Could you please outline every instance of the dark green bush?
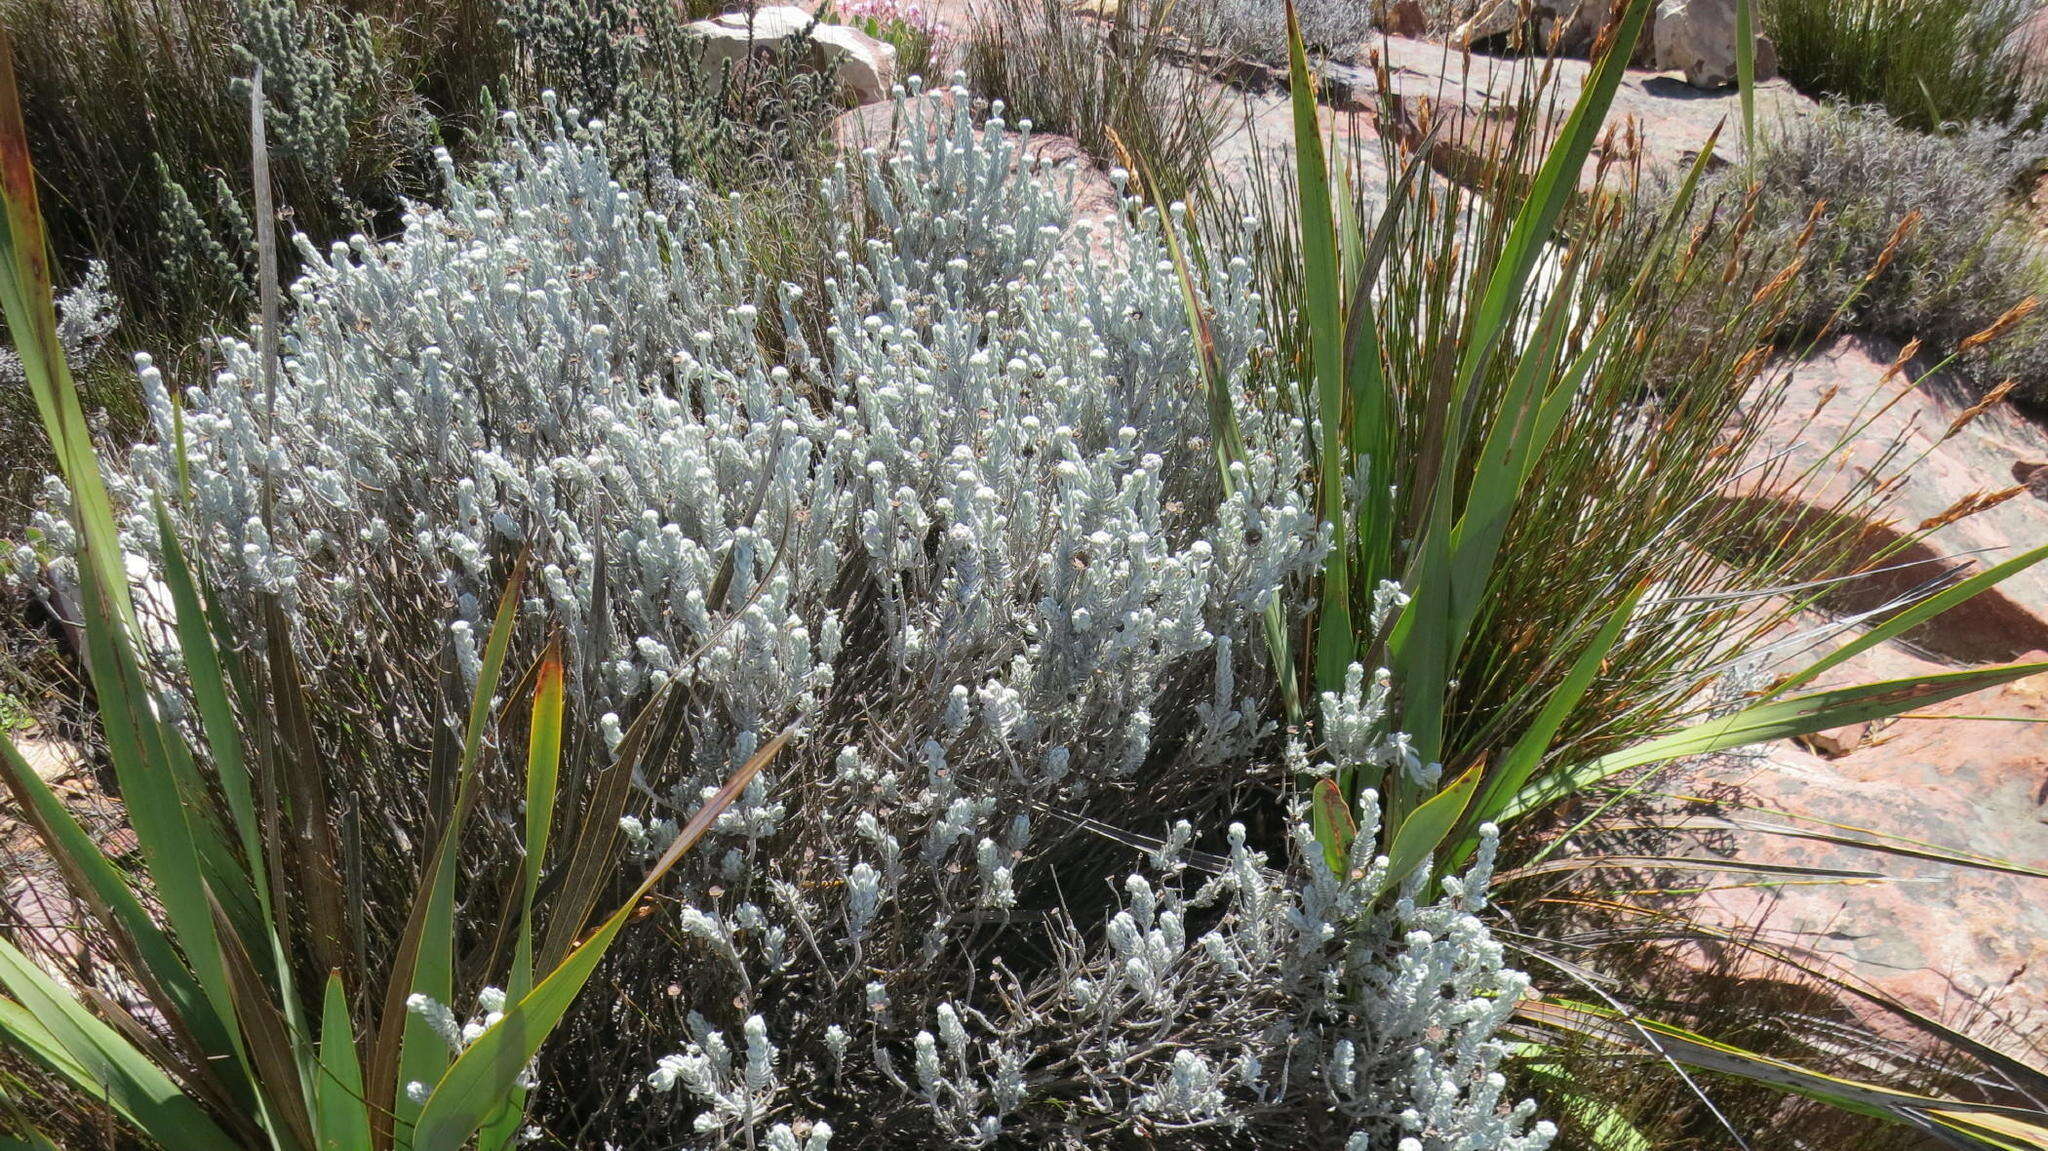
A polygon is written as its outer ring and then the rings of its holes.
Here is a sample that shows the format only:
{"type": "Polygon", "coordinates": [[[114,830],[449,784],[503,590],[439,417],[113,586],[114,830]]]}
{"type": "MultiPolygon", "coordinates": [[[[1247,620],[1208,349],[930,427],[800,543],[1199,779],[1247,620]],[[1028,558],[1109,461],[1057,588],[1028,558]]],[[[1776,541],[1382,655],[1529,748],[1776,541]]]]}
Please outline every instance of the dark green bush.
{"type": "Polygon", "coordinates": [[[2039,78],[2026,66],[2022,31],[2036,6],[2024,0],[1768,0],[1761,6],[1766,30],[1777,47],[1782,74],[1802,91],[1855,103],[1880,105],[1904,123],[1926,131],[1949,123],[2036,123],[2041,117],[2044,92],[2039,78]]]}

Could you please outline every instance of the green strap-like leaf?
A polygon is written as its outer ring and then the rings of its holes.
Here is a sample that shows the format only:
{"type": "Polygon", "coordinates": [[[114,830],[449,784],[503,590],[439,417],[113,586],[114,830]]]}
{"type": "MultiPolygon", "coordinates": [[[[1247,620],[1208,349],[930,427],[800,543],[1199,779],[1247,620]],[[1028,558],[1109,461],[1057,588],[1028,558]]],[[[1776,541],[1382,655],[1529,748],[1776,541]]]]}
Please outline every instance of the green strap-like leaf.
{"type": "Polygon", "coordinates": [[[187,811],[188,798],[205,791],[197,780],[184,778],[183,764],[166,753],[165,740],[178,738],[158,718],[132,646],[137,628],[111,502],[102,481],[99,462],[56,331],[48,254],[6,34],[0,29],[0,264],[0,304],[69,492],[80,541],[77,555],[90,671],[108,745],[133,827],[168,920],[215,1012],[225,1020],[232,1010],[203,885],[207,872],[191,820],[204,815],[187,811]]]}
{"type": "Polygon", "coordinates": [[[116,540],[112,504],[106,493],[92,436],[58,337],[52,290],[54,280],[37,194],[37,187],[12,62],[12,45],[5,26],[0,24],[0,305],[38,413],[51,441],[58,468],[69,489],[85,542],[78,561],[115,593],[114,612],[131,634],[135,630],[135,617],[116,540]]]}
{"type": "Polygon", "coordinates": [[[20,810],[36,829],[45,847],[63,870],[70,889],[89,904],[101,922],[118,933],[163,997],[157,1006],[174,1014],[207,1052],[214,1055],[231,1049],[221,1022],[171,943],[128,884],[126,877],[103,853],[49,787],[34,771],[10,740],[0,739],[0,768],[20,810]]]}
{"type": "Polygon", "coordinates": [[[532,706],[525,794],[525,831],[520,929],[516,946],[514,967],[507,985],[507,992],[515,1001],[531,988],[534,972],[534,902],[547,850],[561,766],[564,700],[564,669],[560,647],[556,643],[543,655],[532,706]]]}
{"type": "Polygon", "coordinates": [[[319,1041],[318,1076],[314,1085],[315,1113],[320,1151],[364,1151],[372,1145],[372,1132],[360,1061],[340,973],[330,973],[325,992],[319,1041]]]}
{"type": "Polygon", "coordinates": [[[1397,826],[1387,853],[1389,861],[1389,882],[1398,886],[1430,859],[1462,817],[1477,790],[1484,765],[1474,764],[1421,804],[1397,826]]]}
{"type": "MultiPolygon", "coordinates": [[[[547,850],[560,770],[564,700],[564,670],[559,643],[552,643],[542,657],[537,672],[530,726],[525,797],[525,850],[522,868],[521,902],[513,965],[506,989],[510,1001],[517,1002],[533,988],[535,945],[534,903],[547,850]]],[[[484,1124],[477,1143],[481,1151],[496,1151],[513,1145],[523,1124],[525,1089],[514,1086],[504,1107],[484,1124]]]]}
{"type": "Polygon", "coordinates": [[[372,1099],[390,1102],[373,1110],[375,1147],[383,1148],[406,1143],[421,1106],[410,1097],[408,1083],[438,1081],[452,1056],[436,1031],[406,1006],[412,995],[420,994],[453,1010],[454,972],[454,910],[460,835],[479,791],[477,780],[484,738],[510,644],[529,558],[522,551],[503,592],[482,657],[459,761],[455,805],[422,874],[422,887],[402,935],[387,987],[367,1083],[372,1099]]]}
{"type": "Polygon", "coordinates": [[[316,1151],[310,1092],[315,1077],[316,1063],[310,1036],[295,1028],[275,999],[245,948],[226,922],[227,914],[216,901],[213,905],[236,1012],[259,1102],[259,1115],[276,1151],[316,1151]]]}
{"type": "Polygon", "coordinates": [[[1576,194],[1580,175],[1601,131],[1650,11],[1652,0],[1628,0],[1610,44],[1585,79],[1580,96],[1545,157],[1512,224],[1505,247],[1475,311],[1470,340],[1461,356],[1458,396],[1466,394],[1518,312],[1528,284],[1566,206],[1576,194]]]}
{"type": "Polygon", "coordinates": [[[793,727],[785,729],[761,748],[696,812],[638,888],[589,939],[575,948],[568,958],[463,1051],[436,1086],[419,1115],[411,1151],[459,1151],[470,1136],[504,1107],[524,1070],[595,971],[598,963],[645,897],[740,795],[759,771],[778,754],[796,732],[793,727]]]}
{"type": "Polygon", "coordinates": [[[1294,0],[1288,0],[1289,77],[1296,156],[1299,226],[1305,290],[1304,301],[1319,422],[1319,487],[1321,516],[1334,532],[1334,546],[1324,566],[1316,651],[1317,690],[1338,690],[1353,659],[1356,640],[1351,617],[1351,572],[1344,503],[1346,460],[1345,408],[1347,376],[1344,360],[1343,296],[1340,278],[1341,256],[1331,178],[1322,141],[1319,108],[1294,0]]]}
{"type": "Polygon", "coordinates": [[[1507,803],[1500,818],[1508,820],[1625,771],[1663,762],[1812,733],[1849,724],[1899,715],[1922,707],[2048,671],[2048,662],[2033,662],[1904,678],[1823,691],[1754,705],[1726,717],[1705,721],[1545,777],[1507,803]]]}
{"type": "Polygon", "coordinates": [[[1774,689],[1775,695],[1810,682],[1822,674],[1861,653],[1900,635],[1997,586],[2012,576],[2029,569],[2048,557],[2048,545],[2042,545],[1958,582],[1936,594],[1924,598],[1867,629],[1850,641],[1789,677],[1774,689]]]}
{"type": "MultiPolygon", "coordinates": [[[[1512,223],[1499,260],[1473,309],[1452,388],[1440,398],[1448,421],[1439,439],[1441,453],[1414,562],[1405,580],[1411,599],[1389,645],[1391,667],[1404,693],[1401,723],[1426,761],[1442,757],[1443,688],[1464,644],[1456,604],[1458,580],[1472,582],[1473,574],[1457,575],[1468,558],[1454,554],[1447,539],[1459,519],[1454,505],[1465,437],[1467,401],[1494,351],[1521,310],[1529,284],[1561,215],[1576,193],[1580,174],[1601,130],[1646,19],[1651,0],[1629,0],[1606,51],[1587,76],[1576,103],[1546,155],[1512,223]]],[[[1408,799],[1405,787],[1395,785],[1388,799],[1389,814],[1400,814],[1408,799]]]]}
{"type": "Polygon", "coordinates": [[[0,940],[0,1042],[32,1057],[76,1087],[86,1097],[99,1100],[161,1147],[195,1151],[238,1151],[238,1146],[159,1068],[115,1030],[97,1018],[11,943],[0,940]]]}

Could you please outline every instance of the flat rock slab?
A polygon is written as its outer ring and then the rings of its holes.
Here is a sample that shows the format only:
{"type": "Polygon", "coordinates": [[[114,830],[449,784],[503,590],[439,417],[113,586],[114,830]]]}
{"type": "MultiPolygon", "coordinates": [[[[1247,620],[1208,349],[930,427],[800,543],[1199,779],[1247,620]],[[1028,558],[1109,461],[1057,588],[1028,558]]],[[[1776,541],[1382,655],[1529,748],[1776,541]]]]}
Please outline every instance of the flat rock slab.
{"type": "MultiPolygon", "coordinates": [[[[1748,832],[1720,845],[1729,856],[1765,863],[1882,872],[1886,880],[1865,882],[1721,883],[1688,909],[1705,921],[1799,955],[1818,968],[1855,977],[1912,1008],[2020,1056],[2048,1050],[2048,969],[2038,945],[2048,934],[2048,880],[1783,836],[1748,832]]],[[[1971,398],[1952,382],[1905,365],[1894,371],[1901,348],[1889,341],[1844,336],[1792,367],[1787,394],[1753,458],[1781,457],[1793,474],[1813,469],[1804,499],[1823,508],[1850,489],[1885,483],[1894,524],[1872,526],[1882,539],[1938,521],[1925,547],[1893,557],[1916,565],[1855,598],[1880,603],[1942,573],[1968,574],[2048,541],[2048,498],[2017,478],[2029,461],[2048,461],[2048,432],[2002,404],[1973,414],[1971,398]],[[1989,507],[1950,518],[1989,499],[1989,507]]],[[[1808,830],[1854,829],[2048,871],[2048,674],[1925,709],[1932,714],[1853,726],[1803,744],[1773,743],[1757,759],[1719,759],[1678,774],[1672,789],[1690,795],[1729,795],[1737,809],[1795,813],[1808,830]]],[[[1872,649],[1822,678],[1817,688],[1898,678],[2008,660],[2048,660],[2048,572],[2036,566],[1897,641],[1872,649]]],[[[1900,1021],[1846,998],[1873,1025],[1911,1041],[1900,1021]]],[[[1771,966],[1730,948],[1717,955],[1764,976],[1771,966]]]]}
{"type": "MultiPolygon", "coordinates": [[[[1212,170],[1224,194],[1248,200],[1264,192],[1280,193],[1291,185],[1296,157],[1294,120],[1291,102],[1286,93],[1249,94],[1233,106],[1230,127],[1211,155],[1212,170]]],[[[1372,116],[1322,106],[1318,109],[1327,155],[1334,164],[1355,158],[1360,178],[1355,186],[1376,210],[1384,205],[1388,174],[1372,116]]]]}
{"type": "MultiPolygon", "coordinates": [[[[1747,832],[1720,843],[1722,854],[1747,861],[1883,873],[1884,881],[1767,883],[1724,876],[1689,909],[1700,920],[1739,934],[1754,931],[1761,942],[1799,957],[1811,967],[1852,977],[1922,1013],[2022,1057],[2048,1040],[2048,964],[2040,963],[2039,941],[2048,937],[2048,880],[1765,833],[1747,832]]],[[[1900,719],[1889,722],[1848,754],[1826,759],[1789,744],[1773,744],[1761,759],[1717,761],[1672,782],[1678,791],[1734,793],[1741,807],[1803,816],[1782,822],[1822,832],[1857,829],[2048,870],[2048,676],[2039,676],[1941,706],[1940,713],[1987,719],[1900,719]]],[[[1900,1021],[1845,998],[1874,1027],[1908,1041],[1915,1036],[1900,1021]]],[[[1734,967],[1767,975],[1771,964],[1729,948],[1734,967]]]]}
{"type": "MultiPolygon", "coordinates": [[[[1755,451],[1755,457],[1782,456],[1793,473],[1813,470],[1808,497],[1824,502],[1857,485],[1890,484],[1891,531],[1912,531],[1922,523],[1942,521],[1977,502],[1997,501],[1938,527],[1926,538],[1930,546],[1900,558],[1946,561],[1924,564],[1872,585],[1882,596],[1902,593],[1942,571],[1973,572],[2048,542],[2048,496],[2018,478],[2035,462],[2048,462],[2048,431],[2004,405],[1995,406],[1954,427],[1971,407],[1971,400],[1953,380],[1926,377],[1910,363],[1895,374],[1889,370],[1900,349],[1890,341],[1845,336],[1794,367],[1785,401],[1755,451]]],[[[2016,575],[1910,637],[1921,650],[1952,665],[1999,662],[2048,646],[2048,562],[2016,575]]]]}
{"type": "MultiPolygon", "coordinates": [[[[1497,119],[1531,93],[1547,92],[1558,122],[1569,113],[1592,67],[1589,62],[1575,59],[1501,58],[1459,51],[1444,44],[1398,36],[1385,36],[1368,46],[1385,61],[1392,93],[1418,105],[1483,121],[1497,119]]],[[[1740,98],[1735,89],[1703,90],[1686,85],[1680,73],[1630,69],[1624,76],[1604,125],[1615,133],[1620,161],[1638,153],[1648,174],[1679,174],[1697,157],[1718,126],[1721,131],[1710,165],[1721,166],[1742,161],[1742,118],[1740,98]]],[[[1757,85],[1755,105],[1759,133],[1814,113],[1819,106],[1779,79],[1757,85]]],[[[1374,91],[1369,67],[1340,67],[1336,74],[1360,94],[1374,91]]]]}

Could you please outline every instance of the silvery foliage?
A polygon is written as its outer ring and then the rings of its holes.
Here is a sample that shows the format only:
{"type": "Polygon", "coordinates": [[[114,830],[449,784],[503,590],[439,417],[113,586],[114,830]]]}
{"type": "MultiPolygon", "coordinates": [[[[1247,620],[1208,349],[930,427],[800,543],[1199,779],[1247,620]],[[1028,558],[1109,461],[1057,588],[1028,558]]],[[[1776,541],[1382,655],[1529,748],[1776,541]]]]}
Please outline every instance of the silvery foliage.
{"type": "MultiPolygon", "coordinates": [[[[785,285],[763,298],[717,201],[680,187],[659,213],[613,182],[600,131],[567,112],[508,127],[507,156],[476,182],[450,176],[446,208],[412,210],[399,240],[306,251],[273,404],[251,345],[232,341],[213,385],[185,391],[181,421],[154,366],[140,372],[155,431],[115,481],[137,550],[151,547],[150,496],[190,484],[175,513],[231,608],[277,596],[301,632],[316,693],[347,689],[326,663],[422,584],[452,610],[439,629],[378,631],[390,654],[428,665],[444,650],[470,683],[506,554],[523,543],[535,559],[522,619],[565,630],[580,698],[615,748],[631,711],[666,683],[687,689],[681,761],[652,764],[644,784],[657,809],[623,829],[647,853],[773,731],[794,720],[807,736],[760,775],[678,871],[674,933],[630,937],[613,964],[627,989],[585,1004],[585,1029],[609,1045],[643,1045],[666,986],[692,1010],[635,1105],[684,1140],[822,1151],[835,1128],[871,1145],[981,1146],[1028,1126],[1069,1147],[1128,1130],[1224,1136],[1313,1113],[1374,1148],[1537,1150],[1548,1134],[1501,1100],[1493,1029],[1523,989],[1480,923],[1485,867],[1425,907],[1413,887],[1375,902],[1385,865],[1360,858],[1358,880],[1338,882],[1295,837],[1285,871],[1270,869],[1241,827],[1199,868],[1185,820],[1115,889],[1102,926],[1083,932],[1055,876],[1101,875],[1103,816],[1211,808],[1250,775],[1280,778],[1263,709],[1259,614],[1326,546],[1301,483],[1305,428],[1276,404],[1240,403],[1249,455],[1222,492],[1177,274],[1150,209],[1088,228],[1069,220],[1060,189],[1021,175],[1019,143],[997,116],[978,131],[959,100],[893,153],[848,157],[823,189],[833,229],[822,300],[785,285]]],[[[1233,258],[1206,280],[1219,359],[1239,389],[1260,334],[1249,263],[1233,258]]],[[[1327,701],[1334,730],[1365,731],[1378,697],[1361,689],[1327,701]]],[[[413,1006],[462,1041],[445,1006],[413,1006]]],[[[62,517],[41,520],[61,548],[62,517]]]]}
{"type": "MultiPolygon", "coordinates": [[[[106,265],[96,260],[88,263],[84,276],[55,301],[58,341],[66,360],[75,370],[91,359],[119,323],[118,304],[111,290],[106,265]]],[[[18,353],[10,346],[0,346],[0,385],[26,388],[27,378],[18,353]]]]}
{"type": "MultiPolygon", "coordinates": [[[[1269,59],[1285,59],[1288,41],[1285,5],[1264,0],[1202,0],[1196,11],[1213,22],[1207,27],[1220,42],[1246,54],[1269,59]]],[[[1373,0],[1297,0],[1297,11],[1305,42],[1311,46],[1343,54],[1355,51],[1373,30],[1379,5],[1373,0]]]]}
{"type": "MultiPolygon", "coordinates": [[[[1401,880],[1376,857],[1377,798],[1367,791],[1348,875],[1333,874],[1297,810],[1283,872],[1249,844],[1243,824],[1229,826],[1225,857],[1191,853],[1192,825],[1175,823],[1139,868],[1115,884],[1104,923],[1086,937],[1070,927],[1057,938],[1058,960],[1029,980],[997,968],[989,992],[925,990],[915,1011],[884,981],[865,984],[863,1009],[831,1014],[818,1044],[777,1046],[764,1015],[749,1015],[739,1042],[692,1014],[690,1042],[649,1074],[648,1087],[689,1096],[695,1130],[716,1145],[740,1142],[767,1117],[818,1108],[796,1084],[819,1083],[871,1110],[894,1110],[903,1096],[926,1113],[916,1146],[986,1147],[1028,1132],[1044,1146],[1096,1147],[1109,1132],[1228,1143],[1277,1124],[1317,1123],[1352,1151],[1543,1151],[1556,1130],[1506,1098],[1499,1031],[1528,987],[1481,920],[1498,835],[1489,825],[1471,871],[1446,881],[1436,903],[1419,899],[1427,868],[1401,880]]],[[[682,911],[683,926],[756,985],[772,981],[799,937],[841,961],[832,978],[856,985],[874,956],[866,946],[879,910],[899,902],[920,876],[873,810],[836,849],[851,863],[839,898],[814,902],[787,892],[729,915],[694,905],[682,911]]],[[[1325,723],[1331,730],[1383,729],[1384,700],[1354,667],[1351,691],[1324,696],[1325,723]]],[[[780,1002],[783,1025],[798,1036],[818,1023],[814,1001],[780,1002]]],[[[1406,743],[1387,740],[1357,747],[1375,762],[1399,762],[1406,743]]],[[[1293,767],[1311,770],[1297,747],[1293,767]]]]}
{"type": "MultiPolygon", "coordinates": [[[[231,341],[215,386],[184,395],[194,541],[247,588],[281,596],[316,639],[350,616],[372,613],[390,568],[437,573],[458,613],[447,634],[473,678],[494,567],[517,541],[535,548],[539,576],[526,613],[567,627],[573,650],[603,651],[589,676],[600,699],[628,702],[675,677],[719,702],[724,728],[691,742],[718,776],[751,752],[759,732],[817,713],[847,642],[843,581],[857,578],[883,624],[891,678],[934,683],[950,736],[964,729],[964,697],[1013,747],[1052,764],[1105,745],[1124,774],[1143,759],[1152,720],[1143,686],[1230,641],[1210,625],[1254,612],[1313,557],[1313,521],[1294,486],[1299,429],[1280,416],[1249,431],[1269,444],[1207,524],[1186,509],[1216,501],[1178,284],[1148,215],[1144,258],[1116,276],[1061,253],[1067,222],[1057,193],[1013,176],[1015,140],[968,127],[963,109],[955,126],[890,161],[859,159],[830,178],[837,227],[826,347],[811,347],[794,316],[800,290],[785,286],[782,360],[763,355],[750,273],[711,204],[685,195],[663,216],[612,184],[597,140],[566,124],[521,138],[484,184],[450,180],[448,208],[411,212],[401,241],[307,252],[273,416],[251,345],[231,341]],[[612,620],[590,619],[599,538],[616,570],[612,620]],[[259,513],[267,476],[278,502],[268,527],[259,513]],[[880,221],[879,238],[852,231],[862,212],[880,221]]],[[[130,507],[174,488],[172,406],[159,372],[145,361],[140,374],[158,437],[135,450],[130,507]]],[[[1255,336],[1249,267],[1238,261],[1213,285],[1225,362],[1242,363],[1255,336]]],[[[1223,659],[1211,756],[1235,751],[1252,725],[1231,693],[1223,659]]],[[[936,778],[948,776],[943,745],[926,755],[936,778]]]]}

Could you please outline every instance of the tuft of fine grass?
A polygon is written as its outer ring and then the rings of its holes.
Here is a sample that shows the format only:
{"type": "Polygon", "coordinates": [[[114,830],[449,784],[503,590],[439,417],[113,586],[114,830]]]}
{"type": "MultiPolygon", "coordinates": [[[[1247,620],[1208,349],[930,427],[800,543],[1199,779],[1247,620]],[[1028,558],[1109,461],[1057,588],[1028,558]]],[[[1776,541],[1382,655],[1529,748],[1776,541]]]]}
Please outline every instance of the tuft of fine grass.
{"type": "Polygon", "coordinates": [[[2027,66],[2024,30],[2036,6],[2023,0],[1769,0],[1761,6],[1765,29],[1777,48],[1782,75],[1803,92],[1859,104],[1875,104],[1914,128],[1927,132],[1948,124],[1986,122],[2026,125],[2040,122],[2045,92],[2039,73],[2027,66]]]}
{"type": "Polygon", "coordinates": [[[1178,43],[1207,41],[1188,6],[1165,0],[1127,0],[1102,20],[1083,15],[1062,0],[984,0],[967,35],[966,62],[970,88],[979,96],[1002,101],[1008,122],[1030,121],[1037,131],[1071,136],[1095,159],[1133,172],[1135,188],[1157,204],[1186,199],[1206,180],[1209,156],[1227,131],[1228,93],[1199,68],[1176,53],[1178,43]]]}

